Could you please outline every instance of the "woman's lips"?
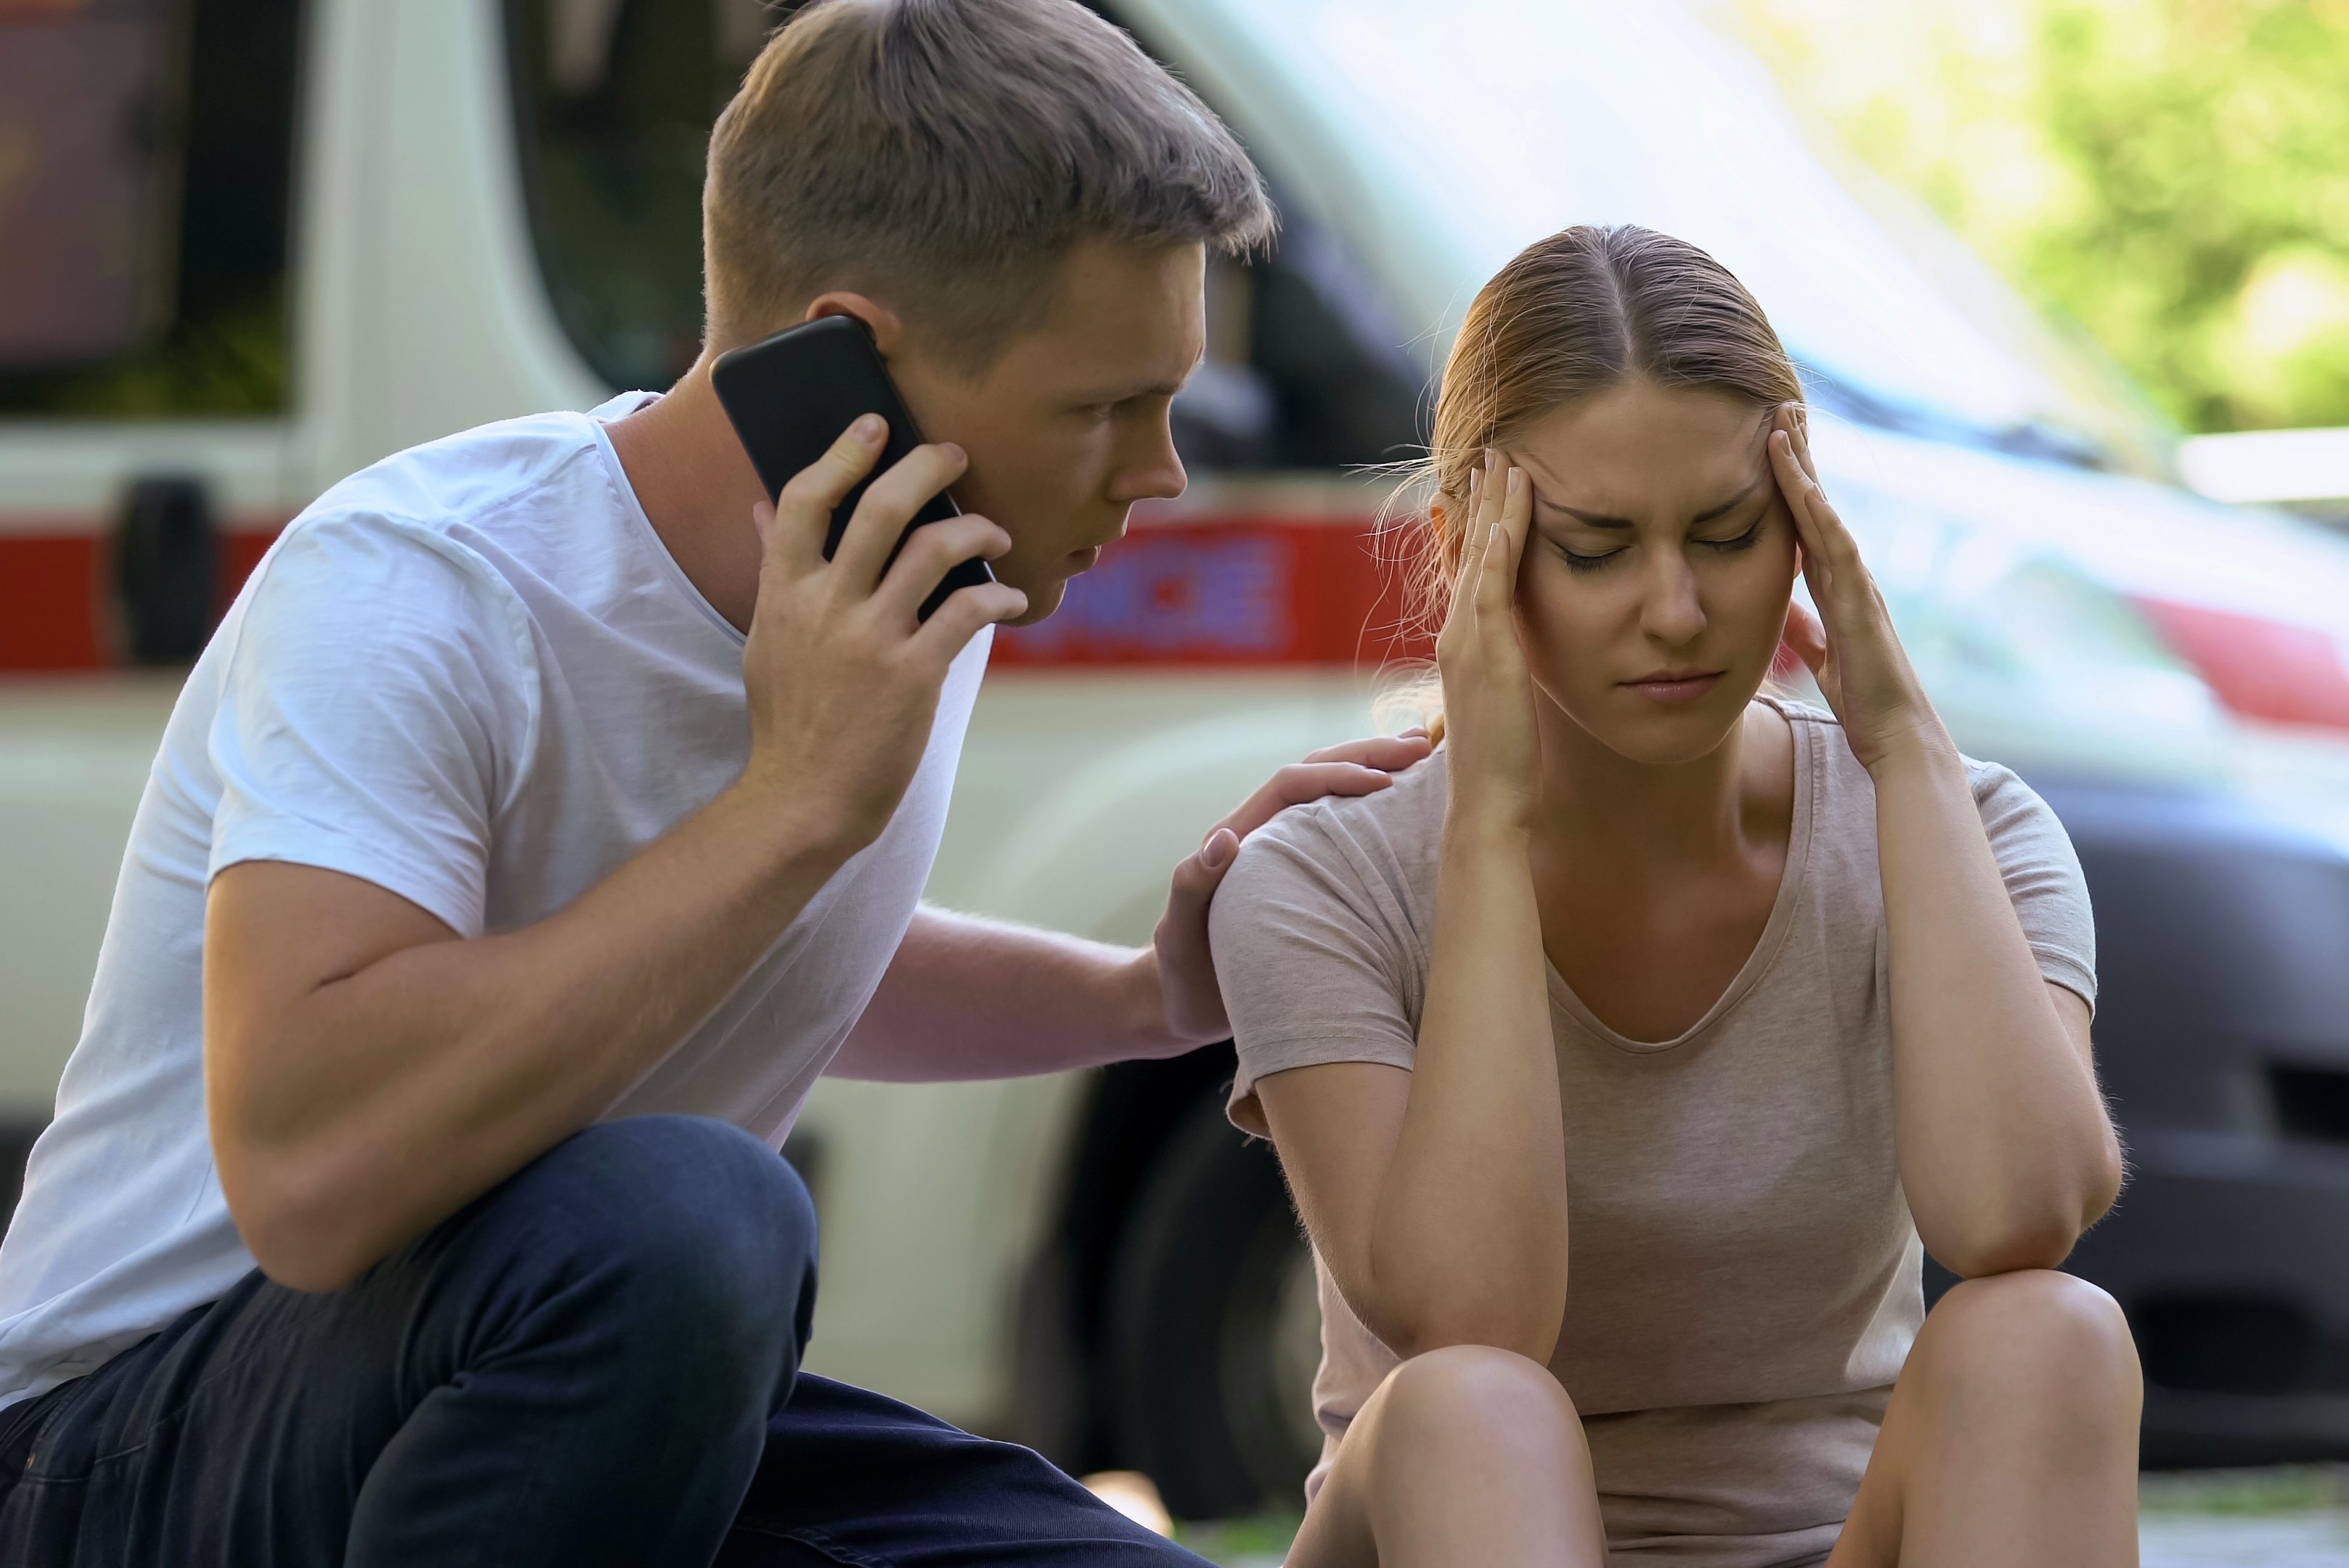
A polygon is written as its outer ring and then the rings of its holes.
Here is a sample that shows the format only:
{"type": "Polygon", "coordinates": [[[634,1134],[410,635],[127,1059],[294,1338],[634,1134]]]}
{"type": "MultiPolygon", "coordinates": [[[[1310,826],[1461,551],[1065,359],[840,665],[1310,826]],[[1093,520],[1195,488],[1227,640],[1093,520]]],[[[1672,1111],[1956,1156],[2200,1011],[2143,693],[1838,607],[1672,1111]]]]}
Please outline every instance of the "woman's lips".
{"type": "Polygon", "coordinates": [[[1652,676],[1620,683],[1624,689],[1652,701],[1667,704],[1690,703],[1706,695],[1721,677],[1721,672],[1705,672],[1684,675],[1652,676]]]}

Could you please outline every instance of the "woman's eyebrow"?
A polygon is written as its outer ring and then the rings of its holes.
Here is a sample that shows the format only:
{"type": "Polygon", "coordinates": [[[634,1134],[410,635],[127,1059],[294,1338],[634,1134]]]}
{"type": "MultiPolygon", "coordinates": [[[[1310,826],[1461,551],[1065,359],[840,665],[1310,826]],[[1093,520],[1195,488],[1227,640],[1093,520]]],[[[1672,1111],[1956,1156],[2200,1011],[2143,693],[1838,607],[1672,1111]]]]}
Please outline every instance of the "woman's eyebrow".
{"type": "Polygon", "coordinates": [[[1749,499],[1761,488],[1764,481],[1764,476],[1758,476],[1740,491],[1730,499],[1696,514],[1691,520],[1692,523],[1700,523],[1714,520],[1731,511],[1749,499]]]}
{"type": "MultiPolygon", "coordinates": [[[[1565,514],[1588,526],[1599,529],[1629,529],[1634,526],[1631,520],[1617,516],[1589,512],[1547,500],[1537,490],[1534,498],[1538,506],[1565,514]]],[[[1715,520],[1733,510],[1752,497],[1764,482],[1763,477],[1758,476],[1734,496],[1694,514],[1690,521],[1692,525],[1715,520]]]]}

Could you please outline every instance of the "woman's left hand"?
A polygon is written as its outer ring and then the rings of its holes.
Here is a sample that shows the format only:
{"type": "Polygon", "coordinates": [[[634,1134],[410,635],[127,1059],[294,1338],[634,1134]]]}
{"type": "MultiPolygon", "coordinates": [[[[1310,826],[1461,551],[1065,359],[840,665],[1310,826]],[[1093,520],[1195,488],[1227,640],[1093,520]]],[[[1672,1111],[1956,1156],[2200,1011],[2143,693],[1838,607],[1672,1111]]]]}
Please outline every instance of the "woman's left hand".
{"type": "Polygon", "coordinates": [[[1922,748],[1949,751],[1952,746],[1899,642],[1887,608],[1852,536],[1821,489],[1799,417],[1791,404],[1779,409],[1768,441],[1774,472],[1797,528],[1803,573],[1819,613],[1816,618],[1798,602],[1790,605],[1785,637],[1811,671],[1859,761],[1872,771],[1888,759],[1922,748]]]}

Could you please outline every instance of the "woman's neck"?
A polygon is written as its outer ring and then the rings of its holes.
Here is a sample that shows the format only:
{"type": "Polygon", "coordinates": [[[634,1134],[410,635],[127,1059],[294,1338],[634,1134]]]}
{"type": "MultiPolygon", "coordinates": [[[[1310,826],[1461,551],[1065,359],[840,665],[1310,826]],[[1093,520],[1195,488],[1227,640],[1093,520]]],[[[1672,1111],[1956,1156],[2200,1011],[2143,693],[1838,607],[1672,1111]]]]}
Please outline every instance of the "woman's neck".
{"type": "Polygon", "coordinates": [[[1683,762],[1655,764],[1636,761],[1612,750],[1547,698],[1537,698],[1543,799],[1536,836],[1545,857],[1589,873],[1620,873],[1636,881],[1748,858],[1760,833],[1784,840],[1784,813],[1773,808],[1785,790],[1777,788],[1771,741],[1785,727],[1752,705],[1714,750],[1683,762]]]}

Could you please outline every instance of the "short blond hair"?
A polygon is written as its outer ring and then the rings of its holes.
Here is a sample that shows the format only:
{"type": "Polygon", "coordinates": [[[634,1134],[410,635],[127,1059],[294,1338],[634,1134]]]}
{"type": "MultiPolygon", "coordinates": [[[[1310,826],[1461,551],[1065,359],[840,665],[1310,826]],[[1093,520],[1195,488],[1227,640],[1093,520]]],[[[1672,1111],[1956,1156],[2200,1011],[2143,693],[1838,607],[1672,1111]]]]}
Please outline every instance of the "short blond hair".
{"type": "Polygon", "coordinates": [[[1247,253],[1268,239],[1275,221],[1257,170],[1218,118],[1123,32],[1074,0],[821,0],[802,9],[766,44],[711,133],[703,201],[707,328],[712,347],[730,347],[792,325],[815,295],[836,287],[868,293],[936,335],[950,360],[976,368],[1049,308],[1060,262],[1077,242],[1098,237],[1147,247],[1202,242],[1227,256],[1247,253]]]}

